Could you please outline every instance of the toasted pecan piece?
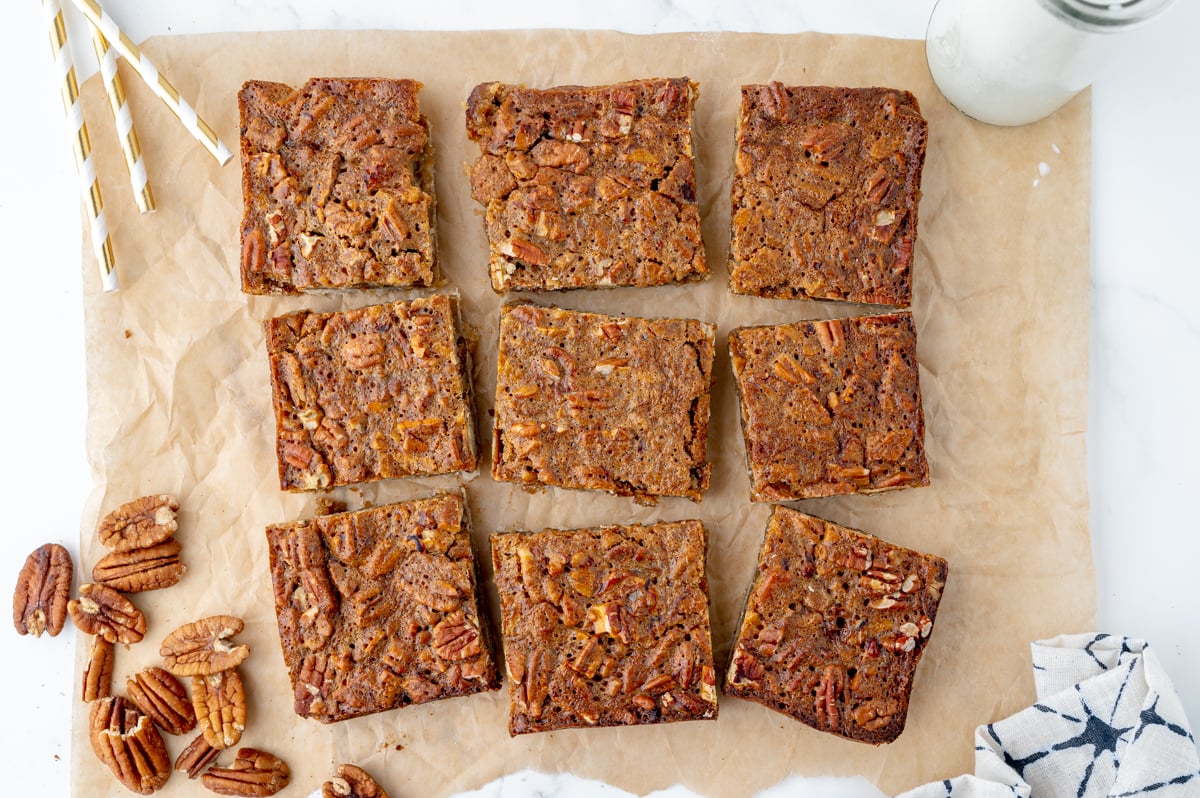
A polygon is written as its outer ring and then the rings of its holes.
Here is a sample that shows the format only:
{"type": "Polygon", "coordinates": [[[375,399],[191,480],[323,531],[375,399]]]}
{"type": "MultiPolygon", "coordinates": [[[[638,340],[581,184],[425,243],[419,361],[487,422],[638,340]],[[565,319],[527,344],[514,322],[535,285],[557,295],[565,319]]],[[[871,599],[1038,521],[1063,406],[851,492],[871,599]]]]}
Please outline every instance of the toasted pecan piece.
{"type": "Polygon", "coordinates": [[[67,608],[76,626],[85,633],[98,635],[110,642],[119,642],[128,645],[141,641],[146,631],[146,619],[140,610],[127,598],[111,588],[96,584],[89,583],[80,586],[78,598],[70,601],[67,608]]]}
{"type": "Polygon", "coordinates": [[[159,649],[167,670],[178,676],[207,676],[239,666],[247,657],[250,649],[246,644],[234,645],[230,639],[244,629],[243,619],[228,615],[215,615],[184,625],[167,635],[159,649]]]}
{"type": "Polygon", "coordinates": [[[123,552],[155,545],[164,541],[177,531],[176,512],[180,509],[177,500],[169,495],[162,494],[142,497],[122,505],[112,511],[101,520],[98,530],[99,541],[105,546],[118,552],[123,552]]]}
{"type": "Polygon", "coordinates": [[[73,564],[69,553],[62,545],[47,543],[37,549],[28,556],[18,578],[13,601],[13,621],[17,632],[22,635],[32,634],[37,637],[47,631],[52,638],[62,630],[65,620],[73,573],[73,564]]]}

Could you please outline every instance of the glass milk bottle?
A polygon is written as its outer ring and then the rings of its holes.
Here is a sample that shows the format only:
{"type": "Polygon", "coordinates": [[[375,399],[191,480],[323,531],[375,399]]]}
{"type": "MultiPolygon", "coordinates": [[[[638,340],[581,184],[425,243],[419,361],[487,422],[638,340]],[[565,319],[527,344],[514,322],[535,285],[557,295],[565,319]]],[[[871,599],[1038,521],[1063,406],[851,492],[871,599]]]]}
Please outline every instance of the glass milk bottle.
{"type": "Polygon", "coordinates": [[[1172,0],[1130,0],[1107,2],[1088,0],[939,0],[932,13],[927,32],[927,59],[932,77],[945,97],[961,111],[978,120],[997,125],[1022,125],[1045,117],[1091,83],[1114,53],[1122,34],[1162,11],[1172,0]]]}

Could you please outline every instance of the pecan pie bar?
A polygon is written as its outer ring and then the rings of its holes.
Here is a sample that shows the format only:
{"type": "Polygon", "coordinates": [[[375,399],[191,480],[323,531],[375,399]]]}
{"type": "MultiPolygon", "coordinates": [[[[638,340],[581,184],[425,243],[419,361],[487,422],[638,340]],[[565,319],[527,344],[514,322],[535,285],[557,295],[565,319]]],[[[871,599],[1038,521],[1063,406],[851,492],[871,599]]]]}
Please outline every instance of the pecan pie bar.
{"type": "Polygon", "coordinates": [[[491,535],[493,566],[501,603],[504,655],[510,686],[510,735],[567,728],[640,724],[716,718],[717,708],[705,570],[707,535],[701,521],[690,520],[643,526],[617,526],[567,531],[516,532],[491,535]]]}
{"type": "Polygon", "coordinates": [[[754,501],[782,501],[850,493],[869,493],[930,484],[924,449],[924,424],[918,380],[915,330],[910,313],[896,314],[734,329],[728,340],[740,400],[742,423],[754,501]]]}
{"type": "Polygon", "coordinates": [[[482,151],[471,172],[472,197],[486,208],[486,229],[490,250],[490,272],[494,290],[551,290],[613,286],[650,286],[708,278],[703,245],[694,169],[692,118],[697,86],[686,78],[641,80],[600,87],[563,86],[544,90],[491,82],[477,86],[469,97],[466,117],[467,133],[482,151]]]}
{"type": "Polygon", "coordinates": [[[460,493],[444,495],[272,526],[266,530],[281,646],[294,689],[296,714],[328,723],[426,701],[497,689],[500,684],[487,623],[483,613],[464,497],[460,493]]]}
{"type": "Polygon", "coordinates": [[[820,730],[874,745],[894,741],[904,729],[915,670],[932,631],[947,573],[947,562],[939,557],[896,546],[872,536],[779,506],[772,514],[731,657],[724,687],[726,694],[751,699],[820,730]]]}
{"type": "Polygon", "coordinates": [[[647,500],[657,496],[685,496],[698,501],[709,482],[711,466],[706,462],[715,325],[693,320],[621,317],[510,303],[501,309],[492,471],[494,479],[536,488],[545,485],[606,491],[647,500]]]}
{"type": "Polygon", "coordinates": [[[911,303],[913,250],[916,236],[918,203],[928,127],[911,92],[885,88],[788,87],[773,84],[744,86],[736,133],[737,153],[732,189],[730,284],[735,293],[777,298],[835,299],[906,307],[911,303]]]}
{"type": "Polygon", "coordinates": [[[412,80],[313,78],[298,90],[280,83],[248,81],[239,94],[244,209],[241,262],[242,290],[254,294],[292,294],[305,291],[380,286],[432,286],[440,282],[436,254],[432,148],[427,124],[417,105],[421,84],[412,80]]]}
{"type": "Polygon", "coordinates": [[[460,324],[457,297],[443,295],[325,314],[303,311],[268,320],[264,325],[272,378],[280,484],[284,490],[299,491],[399,477],[473,471],[477,463],[470,357],[460,324]]]}

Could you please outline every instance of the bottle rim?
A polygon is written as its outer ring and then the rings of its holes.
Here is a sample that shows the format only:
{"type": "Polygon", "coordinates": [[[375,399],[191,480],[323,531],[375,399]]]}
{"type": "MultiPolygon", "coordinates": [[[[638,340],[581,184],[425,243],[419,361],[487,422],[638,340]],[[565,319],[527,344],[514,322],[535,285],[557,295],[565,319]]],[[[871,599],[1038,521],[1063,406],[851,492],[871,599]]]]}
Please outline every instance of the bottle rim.
{"type": "Polygon", "coordinates": [[[1079,0],[1038,0],[1042,6],[1057,17],[1076,27],[1093,32],[1112,32],[1129,29],[1146,22],[1167,8],[1174,0],[1079,0]]]}

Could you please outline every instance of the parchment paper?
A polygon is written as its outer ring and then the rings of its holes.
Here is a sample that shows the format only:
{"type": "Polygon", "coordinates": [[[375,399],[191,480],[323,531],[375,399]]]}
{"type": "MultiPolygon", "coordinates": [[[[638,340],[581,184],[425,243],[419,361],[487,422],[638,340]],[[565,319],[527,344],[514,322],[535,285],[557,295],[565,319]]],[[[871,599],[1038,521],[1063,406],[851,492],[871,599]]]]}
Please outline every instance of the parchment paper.
{"type": "MultiPolygon", "coordinates": [[[[686,34],[653,36],[546,31],[497,33],[309,32],[172,37],[150,41],[145,49],[237,150],[236,91],[247,78],[299,83],[313,75],[414,77],[426,83],[420,102],[432,125],[438,162],[439,241],[448,280],[462,292],[466,318],[481,334],[475,366],[483,441],[490,438],[498,299],[489,288],[480,209],[469,199],[463,164],[476,154],[464,133],[463,102],[477,81],[500,80],[543,86],[686,74],[700,82],[696,143],[705,240],[715,276],[703,285],[543,295],[542,301],[606,312],[697,317],[720,324],[710,447],[714,485],[700,504],[670,498],[649,509],[624,498],[554,490],[532,496],[481,473],[467,484],[478,554],[488,563],[487,534],[501,529],[702,518],[710,531],[711,618],[718,663],[724,663],[770,507],[751,504],[725,339],[732,326],[852,314],[862,307],[735,297],[727,292],[728,197],[738,85],[777,79],[789,84],[890,85],[914,91],[931,125],[916,259],[914,301],[932,487],[889,494],[802,502],[801,509],[949,559],[950,575],[937,625],[916,677],[907,729],[898,742],[878,749],[824,735],[753,703],[723,698],[719,721],[509,737],[506,732],[507,691],[408,708],[327,727],[296,717],[277,640],[263,528],[314,513],[314,498],[280,493],[261,319],[301,307],[327,310],[400,298],[398,291],[280,299],[246,298],[238,290],[240,167],[218,168],[134,77],[127,80],[160,210],[150,217],[136,215],[110,125],[92,124],[122,284],[120,293],[101,296],[94,263],[85,256],[89,415],[87,446],[96,486],[81,523],[85,570],[102,554],[92,535],[98,515],[139,494],[170,491],[182,502],[179,534],[189,570],[180,585],[133,597],[149,618],[147,641],[117,654],[117,682],[154,661],[163,636],[183,622],[220,611],[245,617],[252,655],[243,668],[251,706],[243,744],[270,749],[291,763],[294,795],[317,788],[335,761],[359,761],[375,772],[393,796],[437,796],[471,788],[522,767],[573,772],[643,794],[678,781],[707,796],[745,796],[790,774],[862,774],[890,792],[970,769],[973,726],[1004,716],[1033,700],[1027,645],[1034,638],[1089,629],[1094,619],[1094,583],[1087,527],[1085,452],[1088,297],[1089,98],[1086,94],[1040,124],[1012,130],[982,126],[951,110],[928,79],[921,42],[820,35],[686,34]]],[[[82,704],[75,718],[73,781],[77,795],[126,795],[91,754],[82,704]]],[[[340,493],[353,507],[429,494],[457,483],[446,478],[386,482],[340,493]]],[[[107,115],[100,84],[94,78],[83,91],[89,119],[107,115]]],[[[163,795],[199,794],[200,787],[175,774],[163,795]]],[[[173,756],[190,738],[169,740],[173,756]]]]}

